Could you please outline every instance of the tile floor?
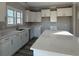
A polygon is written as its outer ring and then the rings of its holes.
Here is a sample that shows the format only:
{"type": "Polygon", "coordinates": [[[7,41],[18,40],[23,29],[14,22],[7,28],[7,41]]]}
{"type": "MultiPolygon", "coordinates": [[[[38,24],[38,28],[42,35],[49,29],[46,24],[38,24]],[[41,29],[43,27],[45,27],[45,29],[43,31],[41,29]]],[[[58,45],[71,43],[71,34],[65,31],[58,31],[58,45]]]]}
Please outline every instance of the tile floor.
{"type": "Polygon", "coordinates": [[[33,52],[34,51],[30,50],[30,48],[36,40],[38,38],[34,38],[32,39],[20,49],[12,56],[33,56],[33,52]]]}

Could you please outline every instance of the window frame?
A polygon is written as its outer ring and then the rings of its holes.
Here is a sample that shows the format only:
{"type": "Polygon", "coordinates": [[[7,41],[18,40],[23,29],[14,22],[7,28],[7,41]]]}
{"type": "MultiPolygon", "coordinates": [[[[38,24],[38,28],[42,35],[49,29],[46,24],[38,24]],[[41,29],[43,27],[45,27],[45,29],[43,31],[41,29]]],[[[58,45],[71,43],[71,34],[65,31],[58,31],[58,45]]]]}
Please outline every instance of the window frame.
{"type": "Polygon", "coordinates": [[[22,18],[21,18],[21,14],[19,18],[21,19],[20,21],[22,20],[22,22],[18,25],[23,25],[23,15],[23,11],[19,9],[14,8],[10,6],[7,6],[7,17],[6,17],[7,19],[6,23],[8,27],[16,26],[17,24],[17,12],[18,12],[22,13],[22,18]],[[8,9],[15,11],[13,13],[13,19],[16,19],[14,20],[13,20],[13,24],[8,24],[8,17],[11,17],[9,16],[8,15],[8,9]]]}
{"type": "MultiPolygon", "coordinates": [[[[16,19],[19,18],[20,18],[20,22],[22,23],[18,24],[21,25],[23,24],[23,13],[20,9],[20,11],[17,11],[16,14],[16,19]],[[17,17],[17,12],[20,12],[20,17],[17,17]],[[22,13],[22,17],[21,15],[22,13]],[[22,22],[21,21],[22,19],[22,22]]],[[[16,22],[17,24],[17,19],[16,22]]]]}

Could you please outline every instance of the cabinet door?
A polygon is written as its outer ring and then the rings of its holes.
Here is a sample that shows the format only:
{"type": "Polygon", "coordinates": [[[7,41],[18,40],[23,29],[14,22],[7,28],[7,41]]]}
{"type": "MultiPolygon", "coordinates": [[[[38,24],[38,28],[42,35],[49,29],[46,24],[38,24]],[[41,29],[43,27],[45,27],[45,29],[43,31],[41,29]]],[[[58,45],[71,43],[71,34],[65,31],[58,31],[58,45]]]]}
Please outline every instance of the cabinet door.
{"type": "Polygon", "coordinates": [[[50,17],[50,9],[46,9],[45,12],[45,17],[50,17]]]}
{"type": "Polygon", "coordinates": [[[44,17],[45,17],[45,10],[41,10],[41,16],[44,17]]]}
{"type": "Polygon", "coordinates": [[[31,22],[31,17],[32,19],[31,14],[32,16],[31,12],[32,11],[26,10],[25,13],[25,21],[23,22],[31,22]]]}
{"type": "Polygon", "coordinates": [[[29,22],[33,22],[34,20],[34,12],[30,12],[29,18],[30,16],[29,21],[29,22]]]}
{"type": "Polygon", "coordinates": [[[64,9],[60,8],[58,8],[57,11],[57,16],[64,16],[64,9]]]}
{"type": "Polygon", "coordinates": [[[22,42],[21,33],[17,33],[16,36],[16,40],[15,40],[17,43],[18,49],[21,48],[22,44],[21,45],[22,42]]]}
{"type": "Polygon", "coordinates": [[[36,12],[35,17],[35,22],[41,22],[41,13],[40,12],[36,12]]]}
{"type": "Polygon", "coordinates": [[[29,41],[29,38],[26,36],[30,35],[26,33],[28,33],[28,30],[24,30],[23,32],[22,30],[22,43],[23,45],[29,41]]]}
{"type": "Polygon", "coordinates": [[[32,12],[31,18],[32,16],[31,21],[32,22],[36,22],[36,17],[37,19],[36,12],[32,12]]]}
{"type": "Polygon", "coordinates": [[[35,27],[34,28],[33,33],[34,37],[39,37],[41,34],[41,26],[37,26],[35,27]]]}
{"type": "Polygon", "coordinates": [[[15,53],[18,49],[18,43],[19,45],[18,38],[17,39],[16,35],[12,35],[14,36],[10,37],[12,46],[12,53],[15,53]]]}
{"type": "Polygon", "coordinates": [[[50,20],[52,22],[57,22],[57,11],[51,11],[50,20]]]}
{"type": "Polygon", "coordinates": [[[72,16],[72,8],[58,8],[57,11],[57,16],[72,16]]]}
{"type": "Polygon", "coordinates": [[[27,10],[25,16],[25,22],[41,22],[41,13],[39,12],[34,12],[27,10]]]}
{"type": "Polygon", "coordinates": [[[24,34],[25,36],[25,42],[26,44],[29,40],[29,31],[26,29],[24,33],[26,34],[24,34]]]}
{"type": "Polygon", "coordinates": [[[0,2],[0,21],[5,21],[6,11],[6,2],[0,2]]]}
{"type": "Polygon", "coordinates": [[[42,9],[41,12],[42,17],[50,17],[50,9],[42,9]]]}
{"type": "Polygon", "coordinates": [[[29,30],[26,30],[26,38],[27,40],[26,41],[28,42],[30,38],[29,37],[29,30]]]}
{"type": "Polygon", "coordinates": [[[30,31],[30,38],[31,40],[34,36],[34,32],[33,34],[34,30],[34,27],[32,27],[30,31]]]}
{"type": "Polygon", "coordinates": [[[25,21],[23,22],[28,22],[29,20],[29,10],[26,10],[25,13],[25,21]]]}
{"type": "Polygon", "coordinates": [[[0,44],[0,55],[5,56],[13,55],[12,54],[11,49],[12,51],[11,40],[8,38],[3,38],[4,42],[3,40],[2,44],[0,44]]]}
{"type": "Polygon", "coordinates": [[[64,10],[65,16],[72,16],[72,8],[65,8],[64,10]]]}

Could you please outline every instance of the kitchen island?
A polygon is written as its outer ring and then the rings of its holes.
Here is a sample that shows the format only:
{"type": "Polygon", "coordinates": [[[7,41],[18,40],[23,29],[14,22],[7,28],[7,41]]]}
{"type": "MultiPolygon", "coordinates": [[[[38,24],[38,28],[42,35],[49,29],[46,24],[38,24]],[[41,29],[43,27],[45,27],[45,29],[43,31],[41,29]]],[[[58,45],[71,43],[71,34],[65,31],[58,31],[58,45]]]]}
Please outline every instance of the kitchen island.
{"type": "Polygon", "coordinates": [[[43,33],[37,40],[30,49],[33,50],[33,55],[36,56],[79,56],[79,45],[78,38],[73,35],[70,33],[66,31],[55,31],[55,32],[48,30],[44,31],[43,33]]]}

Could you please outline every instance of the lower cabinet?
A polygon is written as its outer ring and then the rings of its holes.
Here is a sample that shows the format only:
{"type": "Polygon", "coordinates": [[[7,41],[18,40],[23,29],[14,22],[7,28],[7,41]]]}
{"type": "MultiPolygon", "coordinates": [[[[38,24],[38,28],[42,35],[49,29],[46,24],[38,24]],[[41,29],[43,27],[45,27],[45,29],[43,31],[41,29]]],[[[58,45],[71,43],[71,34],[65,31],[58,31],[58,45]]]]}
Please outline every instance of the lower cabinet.
{"type": "Polygon", "coordinates": [[[41,26],[35,26],[37,27],[32,27],[30,32],[31,38],[32,39],[34,37],[39,37],[41,34],[41,26]]]}
{"type": "Polygon", "coordinates": [[[6,38],[6,37],[0,40],[0,55],[3,56],[8,56],[12,55],[20,48],[29,41],[29,34],[28,30],[24,30],[24,31],[19,32],[11,35],[6,38]]]}
{"type": "Polygon", "coordinates": [[[23,32],[22,30],[21,37],[22,41],[22,45],[26,44],[29,40],[29,31],[25,30],[23,32]]]}
{"type": "Polygon", "coordinates": [[[11,51],[12,53],[12,49],[11,40],[8,38],[3,38],[5,39],[1,40],[0,45],[0,56],[7,56],[12,55],[11,51]]]}
{"type": "Polygon", "coordinates": [[[37,26],[35,27],[34,28],[34,32],[33,30],[34,33],[34,37],[39,37],[41,34],[41,26],[37,26]]]}
{"type": "Polygon", "coordinates": [[[19,43],[20,43],[18,38],[17,35],[12,35],[14,36],[10,37],[11,41],[12,51],[11,53],[14,53],[20,48],[19,43]]]}

